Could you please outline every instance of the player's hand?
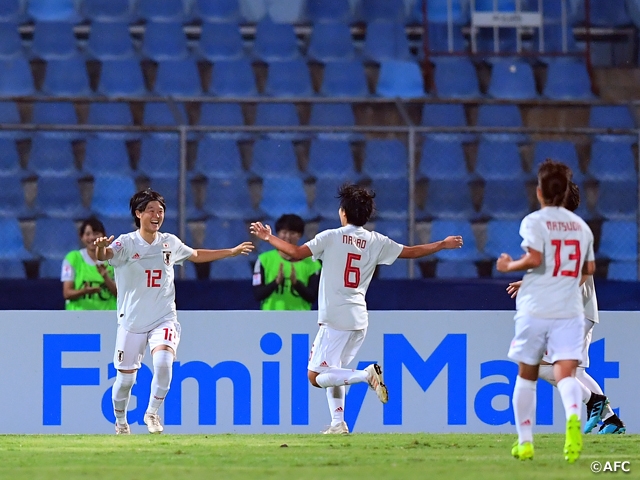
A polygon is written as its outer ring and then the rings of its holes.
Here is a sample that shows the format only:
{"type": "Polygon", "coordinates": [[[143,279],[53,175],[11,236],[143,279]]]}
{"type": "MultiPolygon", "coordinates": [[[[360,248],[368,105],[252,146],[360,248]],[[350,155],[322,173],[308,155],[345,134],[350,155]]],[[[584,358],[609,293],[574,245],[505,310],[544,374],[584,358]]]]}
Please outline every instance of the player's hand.
{"type": "Polygon", "coordinates": [[[240,255],[247,255],[254,250],[254,245],[250,242],[244,242],[231,249],[233,258],[234,257],[240,255]]]}
{"type": "Polygon", "coordinates": [[[505,253],[502,253],[496,262],[496,269],[500,272],[504,273],[508,272],[508,268],[509,264],[513,261],[511,256],[505,253]]]}
{"type": "Polygon", "coordinates": [[[442,242],[444,250],[445,249],[454,249],[461,248],[463,245],[463,241],[462,236],[447,236],[442,242]]]}
{"type": "Polygon", "coordinates": [[[114,240],[114,236],[113,235],[109,237],[99,237],[94,241],[94,245],[99,248],[105,248],[109,246],[113,241],[114,240]]]}
{"type": "Polygon", "coordinates": [[[98,271],[102,277],[106,280],[106,279],[110,278],[108,271],[105,265],[103,264],[97,264],[96,266],[98,271]]]}
{"type": "Polygon", "coordinates": [[[520,287],[522,283],[521,279],[520,281],[510,282],[506,290],[508,294],[512,297],[510,298],[514,298],[516,297],[520,287]]]}
{"type": "Polygon", "coordinates": [[[284,267],[282,263],[280,263],[278,271],[278,273],[275,280],[277,285],[281,285],[283,283],[284,279],[284,267]]]}
{"type": "Polygon", "coordinates": [[[272,233],[270,225],[264,225],[260,222],[254,222],[250,224],[250,232],[255,235],[262,240],[267,241],[272,233]]]}
{"type": "Polygon", "coordinates": [[[100,287],[93,287],[87,286],[82,289],[84,295],[90,295],[98,293],[102,290],[101,289],[100,287]]]}
{"type": "Polygon", "coordinates": [[[290,281],[292,286],[296,284],[297,280],[295,268],[294,267],[292,263],[291,268],[290,281]]]}

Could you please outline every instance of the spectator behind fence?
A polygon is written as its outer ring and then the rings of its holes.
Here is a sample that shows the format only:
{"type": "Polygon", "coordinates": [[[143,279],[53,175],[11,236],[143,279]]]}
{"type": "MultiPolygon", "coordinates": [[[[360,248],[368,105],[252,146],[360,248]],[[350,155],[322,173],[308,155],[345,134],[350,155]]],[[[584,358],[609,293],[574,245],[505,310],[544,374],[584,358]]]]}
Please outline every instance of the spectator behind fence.
{"type": "Polygon", "coordinates": [[[63,295],[65,299],[65,309],[70,310],[116,310],[116,286],[114,280],[114,268],[105,262],[97,260],[96,253],[97,248],[94,244],[94,240],[107,234],[102,222],[93,216],[83,221],[79,229],[80,238],[85,247],[79,250],[74,250],[68,253],[63,261],[62,267],[61,280],[63,284],[63,295]]]}
{"type": "MultiPolygon", "coordinates": [[[[255,297],[260,302],[262,310],[310,310],[313,303],[317,300],[321,263],[308,258],[299,261],[295,261],[285,253],[274,249],[259,255],[254,267],[253,286],[255,297]]],[[[305,224],[302,218],[294,214],[284,214],[276,221],[275,228],[277,236],[290,244],[297,245],[303,235],[305,224]]]]}

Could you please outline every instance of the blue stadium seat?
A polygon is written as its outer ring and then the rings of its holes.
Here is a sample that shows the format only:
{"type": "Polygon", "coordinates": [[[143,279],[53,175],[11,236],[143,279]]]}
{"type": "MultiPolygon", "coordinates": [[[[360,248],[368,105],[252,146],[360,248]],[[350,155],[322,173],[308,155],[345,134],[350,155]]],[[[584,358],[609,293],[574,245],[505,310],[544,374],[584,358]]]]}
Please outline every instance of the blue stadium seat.
{"type": "Polygon", "coordinates": [[[38,176],[63,176],[76,177],[77,173],[71,144],[69,140],[51,134],[43,133],[38,133],[33,137],[29,159],[28,169],[38,176]]]}
{"type": "MultiPolygon", "coordinates": [[[[477,122],[477,126],[482,127],[511,127],[516,128],[523,127],[522,119],[519,108],[515,105],[484,104],[479,106],[477,122]]],[[[527,141],[528,138],[526,134],[518,133],[482,133],[483,138],[492,140],[518,142],[519,143],[527,141]]]]}
{"type": "MultiPolygon", "coordinates": [[[[444,23],[448,22],[449,14],[449,2],[445,0],[437,0],[433,1],[429,0],[427,4],[427,11],[429,20],[433,22],[444,23]]],[[[468,3],[464,0],[451,0],[451,16],[452,22],[456,25],[466,24],[469,20],[469,8],[468,3]]],[[[423,6],[424,0],[417,0],[414,5],[412,15],[414,21],[421,22],[423,17],[423,6]]]]}
{"type": "Polygon", "coordinates": [[[137,12],[138,16],[148,21],[169,21],[182,22],[185,18],[185,6],[182,0],[138,0],[137,5],[137,12]]]}
{"type": "Polygon", "coordinates": [[[210,126],[240,126],[244,125],[244,121],[242,111],[240,104],[232,103],[209,103],[205,102],[201,104],[199,124],[210,126]]]}
{"type": "MultiPolygon", "coordinates": [[[[511,12],[516,12],[516,0],[498,0],[496,5],[494,4],[494,0],[476,0],[475,7],[477,11],[488,11],[511,12]]],[[[526,3],[522,2],[520,7],[524,10],[526,7],[526,3]]]]}
{"type": "Polygon", "coordinates": [[[428,183],[426,202],[423,211],[416,210],[416,216],[421,219],[441,218],[458,219],[467,219],[473,217],[474,211],[470,191],[467,184],[458,180],[433,180],[428,183]]]}
{"type": "Polygon", "coordinates": [[[602,226],[599,248],[597,253],[598,257],[601,257],[616,261],[637,261],[638,257],[637,224],[635,220],[627,221],[605,221],[602,226]]]}
{"type": "Polygon", "coordinates": [[[587,171],[595,178],[599,180],[622,180],[636,178],[635,160],[630,145],[624,143],[600,141],[594,141],[591,146],[591,156],[587,171]]]}
{"type": "MultiPolygon", "coordinates": [[[[385,265],[381,264],[377,266],[378,272],[378,279],[409,279],[409,263],[404,261],[401,259],[397,259],[392,265],[385,265]]],[[[421,276],[417,262],[414,266],[414,278],[421,278],[421,276]]]]}
{"type": "Polygon", "coordinates": [[[584,179],[584,175],[581,170],[579,165],[579,161],[574,143],[569,141],[539,141],[535,143],[534,152],[534,157],[532,173],[536,175],[540,166],[546,159],[550,159],[563,162],[570,167],[573,173],[573,181],[580,182],[584,179]]]}
{"type": "MultiPolygon", "coordinates": [[[[493,54],[495,51],[495,42],[492,28],[481,28],[478,33],[476,44],[478,52],[484,53],[484,59],[492,63],[494,62],[503,60],[505,58],[493,54]]],[[[510,53],[515,54],[517,51],[517,36],[515,28],[498,28],[498,51],[504,54],[510,53]]]]}
{"type": "Polygon", "coordinates": [[[487,180],[484,186],[484,193],[482,209],[482,214],[495,219],[507,220],[508,219],[522,219],[530,210],[525,184],[523,181],[511,180],[487,180]]]}
{"type": "Polygon", "coordinates": [[[637,262],[610,262],[608,266],[607,277],[609,280],[626,281],[638,281],[638,267],[637,262]]]}
{"type": "Polygon", "coordinates": [[[175,106],[177,108],[178,118],[174,115],[173,109],[165,102],[147,102],[144,107],[143,122],[144,125],[171,126],[178,124],[187,124],[187,116],[184,104],[180,103],[176,103],[175,106]]]}
{"type": "Polygon", "coordinates": [[[346,103],[315,103],[317,104],[312,104],[309,124],[313,126],[355,126],[355,117],[351,105],[346,103]]]}
{"type": "Polygon", "coordinates": [[[260,209],[267,215],[274,218],[277,218],[284,213],[291,213],[296,214],[307,220],[312,216],[307,204],[307,199],[302,179],[297,176],[268,176],[263,178],[262,193],[262,198],[260,202],[260,209]]]}
{"type": "Polygon", "coordinates": [[[63,258],[45,258],[40,261],[38,267],[38,278],[43,279],[55,279],[60,280],[62,272],[62,268],[63,258]]]}
{"type": "Polygon", "coordinates": [[[376,220],[374,230],[382,234],[403,245],[409,245],[409,237],[408,224],[406,220],[376,220]]]}
{"type": "Polygon", "coordinates": [[[23,54],[22,43],[17,23],[12,22],[0,23],[0,59],[9,59],[14,58],[23,54]]]}
{"type": "Polygon", "coordinates": [[[333,178],[351,178],[352,180],[358,177],[354,167],[353,157],[350,145],[346,140],[334,139],[316,139],[311,142],[307,172],[311,176],[318,178],[328,177],[333,178]]]}
{"type": "Polygon", "coordinates": [[[0,3],[0,22],[6,23],[10,23],[14,22],[16,23],[20,22],[24,20],[24,2],[21,0],[5,0],[0,3]]]}
{"type": "Polygon", "coordinates": [[[253,160],[251,164],[251,172],[261,177],[274,176],[291,176],[299,173],[296,156],[291,142],[280,140],[266,138],[268,139],[260,139],[255,142],[253,150],[253,160]]]}
{"type": "Polygon", "coordinates": [[[31,250],[35,255],[41,258],[55,258],[61,261],[71,250],[75,250],[79,248],[78,232],[72,219],[50,218],[37,218],[35,222],[35,229],[33,242],[31,250]],[[57,241],[50,241],[53,237],[57,241]]]}
{"type": "MultiPolygon", "coordinates": [[[[15,174],[13,175],[4,175],[0,176],[0,222],[3,217],[22,218],[32,216],[32,212],[26,207],[25,198],[23,187],[21,181],[23,175],[15,174]]],[[[0,230],[0,235],[3,233],[0,230]]]]}
{"type": "Polygon", "coordinates": [[[307,15],[312,22],[317,25],[321,22],[351,22],[351,8],[349,0],[307,0],[307,15]]]}
{"type": "Polygon", "coordinates": [[[0,95],[5,96],[11,96],[32,95],[35,93],[35,89],[30,66],[26,59],[22,57],[17,57],[9,60],[5,59],[0,59],[0,95]]]}
{"type": "MultiPolygon", "coordinates": [[[[422,114],[422,125],[429,127],[466,127],[467,123],[463,104],[455,104],[435,103],[433,104],[424,104],[422,114]]],[[[424,136],[445,141],[454,141],[466,143],[476,141],[476,135],[472,133],[428,133],[424,136]]]]}
{"type": "Polygon", "coordinates": [[[201,56],[212,62],[217,62],[221,60],[240,60],[244,55],[243,40],[237,23],[214,23],[204,22],[202,27],[198,51],[201,56]]]}
{"type": "Polygon", "coordinates": [[[85,152],[85,159],[83,165],[83,171],[93,176],[107,174],[132,175],[129,157],[124,139],[118,134],[101,133],[87,137],[85,152]]]}
{"type": "Polygon", "coordinates": [[[202,175],[208,178],[243,178],[245,173],[242,167],[242,162],[237,142],[235,140],[227,138],[217,138],[211,135],[205,135],[198,144],[198,149],[196,158],[192,173],[194,175],[202,175]]]}
{"type": "Polygon", "coordinates": [[[364,45],[363,52],[365,59],[379,63],[388,60],[410,60],[409,46],[405,30],[404,25],[399,23],[380,20],[368,23],[366,37],[364,45]]]}
{"type": "Polygon", "coordinates": [[[475,98],[480,96],[477,74],[474,66],[468,58],[452,58],[445,61],[439,61],[436,66],[434,76],[434,80],[437,96],[443,98],[475,98]]]}
{"type": "Polygon", "coordinates": [[[193,0],[192,17],[201,19],[203,22],[230,23],[232,22],[237,24],[241,19],[239,0],[218,0],[214,1],[206,0],[193,0]]]}
{"type": "Polygon", "coordinates": [[[92,93],[89,87],[89,82],[85,62],[81,57],[73,57],[72,58],[51,60],[47,61],[46,72],[42,89],[43,93],[56,96],[88,96],[92,93]]]}
{"type": "Polygon", "coordinates": [[[483,140],[479,144],[476,164],[475,169],[476,174],[485,179],[501,180],[516,179],[523,179],[527,177],[522,169],[522,164],[518,147],[516,143],[512,142],[502,142],[483,140]]]}
{"type": "Polygon", "coordinates": [[[307,56],[311,59],[320,62],[330,62],[338,60],[353,60],[355,53],[350,28],[346,23],[337,22],[315,23],[314,25],[307,53],[307,56]]]}
{"type": "Polygon", "coordinates": [[[325,96],[336,97],[349,97],[368,96],[369,92],[367,86],[364,67],[360,61],[338,61],[327,63],[324,69],[324,73],[321,90],[321,94],[325,96]]]}
{"type": "Polygon", "coordinates": [[[537,97],[533,72],[531,66],[527,63],[519,61],[503,60],[493,62],[492,74],[488,90],[488,94],[495,98],[504,99],[519,100],[532,99],[537,97]]]}
{"type": "Polygon", "coordinates": [[[412,61],[390,60],[381,61],[380,73],[376,89],[376,93],[383,97],[390,97],[411,98],[424,97],[425,95],[422,73],[417,63],[412,61]]]}
{"type": "Polygon", "coordinates": [[[581,99],[588,100],[594,98],[591,92],[591,81],[584,63],[571,59],[556,59],[549,62],[547,73],[547,81],[543,93],[546,97],[556,100],[577,100],[581,99]]]}
{"type": "Polygon", "coordinates": [[[18,110],[17,104],[14,102],[8,101],[0,102],[0,123],[9,124],[15,124],[20,123],[20,116],[18,110]]]}
{"type": "Polygon", "coordinates": [[[54,218],[78,219],[89,217],[89,212],[83,206],[77,179],[64,177],[40,177],[37,183],[37,193],[35,205],[35,209],[39,215],[54,218]]]}
{"type": "Polygon", "coordinates": [[[136,59],[109,60],[102,61],[102,65],[100,79],[98,87],[98,93],[110,97],[118,97],[141,96],[146,95],[146,90],[143,76],[140,64],[136,59]]]}
{"type": "Polygon", "coordinates": [[[360,5],[363,20],[368,23],[378,20],[386,20],[403,22],[405,18],[405,6],[403,0],[367,0],[360,5]]]}
{"type": "Polygon", "coordinates": [[[111,175],[96,175],[94,179],[92,203],[90,208],[98,217],[113,218],[119,218],[131,220],[131,214],[129,210],[129,202],[136,190],[133,178],[128,175],[113,174],[111,175]]]}
{"type": "Polygon", "coordinates": [[[137,171],[150,178],[178,178],[180,157],[180,146],[179,135],[176,133],[152,133],[142,137],[140,156],[137,171]]]}
{"type": "Polygon", "coordinates": [[[632,21],[626,9],[626,4],[625,0],[591,0],[590,3],[591,13],[590,17],[593,25],[607,27],[616,27],[630,25],[632,21]]]}
{"type": "Polygon", "coordinates": [[[283,23],[274,23],[271,19],[267,17],[256,25],[255,43],[254,41],[253,52],[256,58],[265,62],[292,60],[299,57],[296,35],[292,25],[283,23]]]}
{"type": "MultiPolygon", "coordinates": [[[[561,21],[556,23],[546,24],[543,27],[544,53],[560,53],[564,52],[564,35],[565,31],[562,26],[561,21]]],[[[572,53],[579,51],[571,26],[568,26],[566,30],[566,53],[572,53]]],[[[535,29],[532,42],[534,51],[539,49],[539,30],[535,29]]],[[[547,64],[550,59],[542,54],[539,58],[547,64]]],[[[549,12],[545,8],[544,13],[545,17],[548,18],[549,12]]],[[[559,5],[562,2],[554,2],[559,5]]]]}
{"type": "Polygon", "coordinates": [[[310,96],[313,94],[309,72],[307,65],[303,60],[291,60],[289,61],[273,62],[269,64],[268,75],[265,93],[269,95],[286,97],[305,96],[310,96]]]}
{"type": "Polygon", "coordinates": [[[142,52],[144,56],[155,61],[185,59],[188,54],[186,36],[181,22],[165,21],[147,22],[145,29],[144,37],[142,45],[142,52]]]}
{"type": "Polygon", "coordinates": [[[133,2],[130,0],[83,0],[82,5],[82,11],[85,17],[90,20],[93,26],[94,22],[130,22],[133,18],[133,2]]]}
{"type": "Polygon", "coordinates": [[[164,60],[158,62],[158,69],[155,87],[156,93],[162,96],[172,96],[176,97],[183,96],[201,96],[203,93],[198,68],[194,60],[187,59],[185,60],[164,60]]]}
{"type": "Polygon", "coordinates": [[[28,16],[37,21],[67,21],[71,22],[78,21],[79,17],[76,11],[76,5],[74,0],[58,0],[54,2],[50,0],[29,0],[27,3],[27,12],[28,16]]]}
{"type": "Polygon", "coordinates": [[[47,60],[73,58],[77,53],[76,41],[73,29],[73,23],[68,22],[48,21],[39,21],[34,24],[33,41],[31,45],[31,53],[36,57],[47,60]]]}
{"type": "Polygon", "coordinates": [[[419,176],[440,181],[441,179],[467,181],[471,178],[467,170],[464,152],[461,143],[457,141],[440,140],[427,137],[423,144],[420,164],[418,170],[419,176]]]}
{"type": "Polygon", "coordinates": [[[637,216],[638,196],[638,186],[637,179],[632,178],[624,180],[600,180],[598,184],[598,198],[596,208],[598,214],[608,219],[615,220],[635,220],[637,216]]]}
{"type": "Polygon", "coordinates": [[[376,178],[371,186],[372,190],[376,192],[375,203],[375,214],[377,218],[392,220],[396,219],[408,219],[409,190],[407,178],[393,178],[383,177],[381,178],[376,178]]]}
{"type": "Polygon", "coordinates": [[[32,123],[53,125],[54,124],[63,124],[70,125],[77,124],[77,115],[73,103],[69,102],[37,102],[33,104],[32,123]]]}
{"type": "Polygon", "coordinates": [[[130,107],[128,103],[122,102],[92,102],[89,106],[89,111],[87,123],[93,125],[132,125],[133,121],[130,107]]]}
{"type": "MultiPolygon", "coordinates": [[[[25,249],[22,233],[19,223],[17,219],[9,217],[10,218],[0,218],[0,244],[3,246],[0,250],[0,259],[26,259],[31,258],[31,254],[25,249]]],[[[47,239],[51,238],[48,235],[47,239]]]]}
{"type": "MultiPolygon", "coordinates": [[[[467,42],[462,32],[462,27],[456,24],[453,25],[451,39],[449,37],[448,25],[446,22],[442,23],[429,21],[428,26],[428,35],[429,47],[431,52],[467,52],[467,42]]],[[[430,57],[434,63],[439,63],[441,59],[438,57],[430,57]]],[[[419,53],[420,59],[424,55],[424,51],[419,53]]],[[[419,22],[422,23],[422,15],[420,14],[419,22]]],[[[437,2],[429,2],[429,6],[437,2]]]]}
{"type": "Polygon", "coordinates": [[[23,261],[15,259],[0,259],[0,278],[5,279],[26,279],[26,273],[23,261]]]}
{"type": "Polygon", "coordinates": [[[457,261],[471,261],[480,259],[482,256],[478,250],[474,234],[470,222],[463,220],[434,220],[431,224],[430,242],[441,240],[452,235],[460,235],[463,237],[464,245],[462,249],[444,250],[436,253],[435,256],[438,260],[457,261]]]}
{"type": "Polygon", "coordinates": [[[112,235],[117,239],[119,235],[128,233],[136,230],[136,226],[131,215],[127,218],[120,218],[116,217],[108,218],[101,219],[105,227],[106,232],[104,233],[108,236],[112,235]]]}
{"type": "Polygon", "coordinates": [[[214,217],[228,219],[254,219],[259,217],[258,212],[253,208],[247,183],[244,177],[214,178],[208,178],[204,209],[214,217]]]}
{"type": "Polygon", "coordinates": [[[255,79],[251,64],[247,59],[242,60],[220,61],[214,65],[211,84],[209,88],[209,93],[218,96],[237,97],[257,95],[255,79]]]}
{"type": "Polygon", "coordinates": [[[407,159],[407,150],[404,144],[398,140],[368,140],[365,146],[364,163],[362,169],[362,174],[372,179],[385,178],[401,178],[406,179],[408,174],[407,159]]]}
{"type": "Polygon", "coordinates": [[[475,263],[468,261],[455,261],[438,261],[436,265],[436,278],[478,278],[478,271],[475,263]]]}
{"type": "MultiPolygon", "coordinates": [[[[257,105],[255,123],[256,126],[277,126],[294,127],[300,125],[297,109],[295,105],[291,103],[261,103],[257,105]]],[[[295,132],[284,130],[276,134],[270,133],[267,135],[285,139],[305,139],[307,135],[295,132]]]]}
{"type": "Polygon", "coordinates": [[[96,59],[100,60],[121,59],[134,57],[135,53],[129,31],[129,23],[122,21],[118,22],[108,21],[92,21],[90,29],[90,33],[86,48],[89,55],[96,59]]]}
{"type": "Polygon", "coordinates": [[[632,129],[636,127],[636,125],[628,106],[624,105],[592,105],[590,109],[589,127],[594,128],[628,129],[632,129]]]}
{"type": "Polygon", "coordinates": [[[14,177],[19,182],[20,177],[26,173],[21,167],[15,141],[9,138],[4,138],[0,137],[0,151],[3,153],[0,156],[0,177],[14,177]]]}
{"type": "MultiPolygon", "coordinates": [[[[313,211],[322,218],[329,219],[337,219],[338,215],[339,201],[337,197],[338,189],[342,184],[349,180],[354,180],[347,177],[318,177],[315,183],[315,195],[313,203],[313,211]]],[[[331,228],[338,228],[338,225],[331,228]]]]}
{"type": "MultiPolygon", "coordinates": [[[[247,259],[244,255],[232,258],[228,258],[220,261],[211,262],[209,278],[213,280],[246,280],[251,277],[253,270],[253,264],[255,260],[251,259],[247,259]]],[[[236,244],[225,247],[225,248],[229,248],[236,244]]]]}
{"type": "MultiPolygon", "coordinates": [[[[169,220],[163,227],[163,231],[167,231],[176,234],[178,233],[178,225],[171,225],[172,221],[177,221],[179,206],[179,182],[178,178],[163,178],[157,177],[151,179],[150,186],[153,190],[158,192],[164,197],[166,205],[165,216],[165,221],[169,220]]],[[[204,219],[208,214],[196,207],[194,195],[192,190],[187,183],[186,194],[186,220],[195,220],[204,219]]]]}

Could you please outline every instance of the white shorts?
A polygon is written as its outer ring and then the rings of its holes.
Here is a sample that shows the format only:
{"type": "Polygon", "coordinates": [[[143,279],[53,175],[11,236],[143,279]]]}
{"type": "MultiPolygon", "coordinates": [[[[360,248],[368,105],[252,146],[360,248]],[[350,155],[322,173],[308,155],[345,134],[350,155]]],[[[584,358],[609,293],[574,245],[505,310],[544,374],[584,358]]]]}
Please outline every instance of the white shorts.
{"type": "MultiPolygon", "coordinates": [[[[595,323],[591,320],[585,318],[584,327],[584,335],[583,348],[581,362],[579,363],[579,367],[584,368],[588,368],[590,364],[589,359],[589,348],[591,343],[593,330],[595,323]]],[[[542,359],[544,361],[548,363],[552,363],[546,351],[542,359]]]]}
{"type": "Polygon", "coordinates": [[[515,321],[515,334],[508,353],[509,358],[518,362],[530,365],[538,365],[546,351],[548,353],[549,363],[554,363],[560,360],[581,360],[583,356],[584,334],[584,316],[565,319],[542,319],[523,314],[516,314],[515,321]]]}
{"type": "Polygon", "coordinates": [[[160,345],[166,345],[172,348],[175,356],[180,340],[181,327],[177,319],[172,320],[166,320],[151,331],[146,333],[133,333],[126,330],[123,326],[118,325],[114,358],[114,365],[117,370],[136,370],[140,368],[147,344],[149,344],[150,351],[160,345]]]}
{"type": "Polygon", "coordinates": [[[359,350],[364,340],[367,330],[344,331],[336,330],[325,325],[321,325],[312,345],[308,365],[308,370],[318,373],[329,367],[336,367],[340,368],[349,364],[353,359],[359,350]]]}

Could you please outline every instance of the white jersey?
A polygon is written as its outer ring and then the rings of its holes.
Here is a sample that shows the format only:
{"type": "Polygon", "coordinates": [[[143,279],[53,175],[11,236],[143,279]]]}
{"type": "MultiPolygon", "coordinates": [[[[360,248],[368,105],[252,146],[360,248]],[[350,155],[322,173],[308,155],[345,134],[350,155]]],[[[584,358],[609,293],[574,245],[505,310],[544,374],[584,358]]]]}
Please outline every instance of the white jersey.
{"type": "Polygon", "coordinates": [[[109,262],[114,268],[117,291],[117,307],[118,323],[132,333],[147,333],[165,320],[167,316],[176,316],[174,276],[174,265],[182,263],[193,254],[193,249],[183,244],[181,240],[172,234],[158,232],[152,244],[147,243],[140,235],[139,231],[121,235],[110,245],[114,256],[109,262]]]}
{"type": "Polygon", "coordinates": [[[593,235],[587,224],[578,216],[562,207],[545,207],[526,216],[520,225],[520,234],[523,239],[521,246],[526,251],[530,248],[542,253],[542,263],[538,268],[530,269],[524,276],[522,285],[517,296],[516,307],[518,311],[537,318],[552,319],[574,318],[585,314],[580,284],[584,262],[594,260],[593,243],[593,235]]]}
{"type": "Polygon", "coordinates": [[[584,312],[585,318],[594,322],[595,323],[599,323],[598,306],[593,276],[589,276],[581,287],[582,297],[584,308],[584,312]]]}
{"type": "Polygon", "coordinates": [[[381,234],[352,225],[348,225],[340,228],[323,231],[306,244],[312,252],[314,260],[321,260],[323,264],[319,283],[318,318],[320,324],[325,324],[336,330],[361,330],[368,326],[368,316],[365,299],[366,292],[378,264],[391,265],[402,252],[403,246],[381,234]]]}

